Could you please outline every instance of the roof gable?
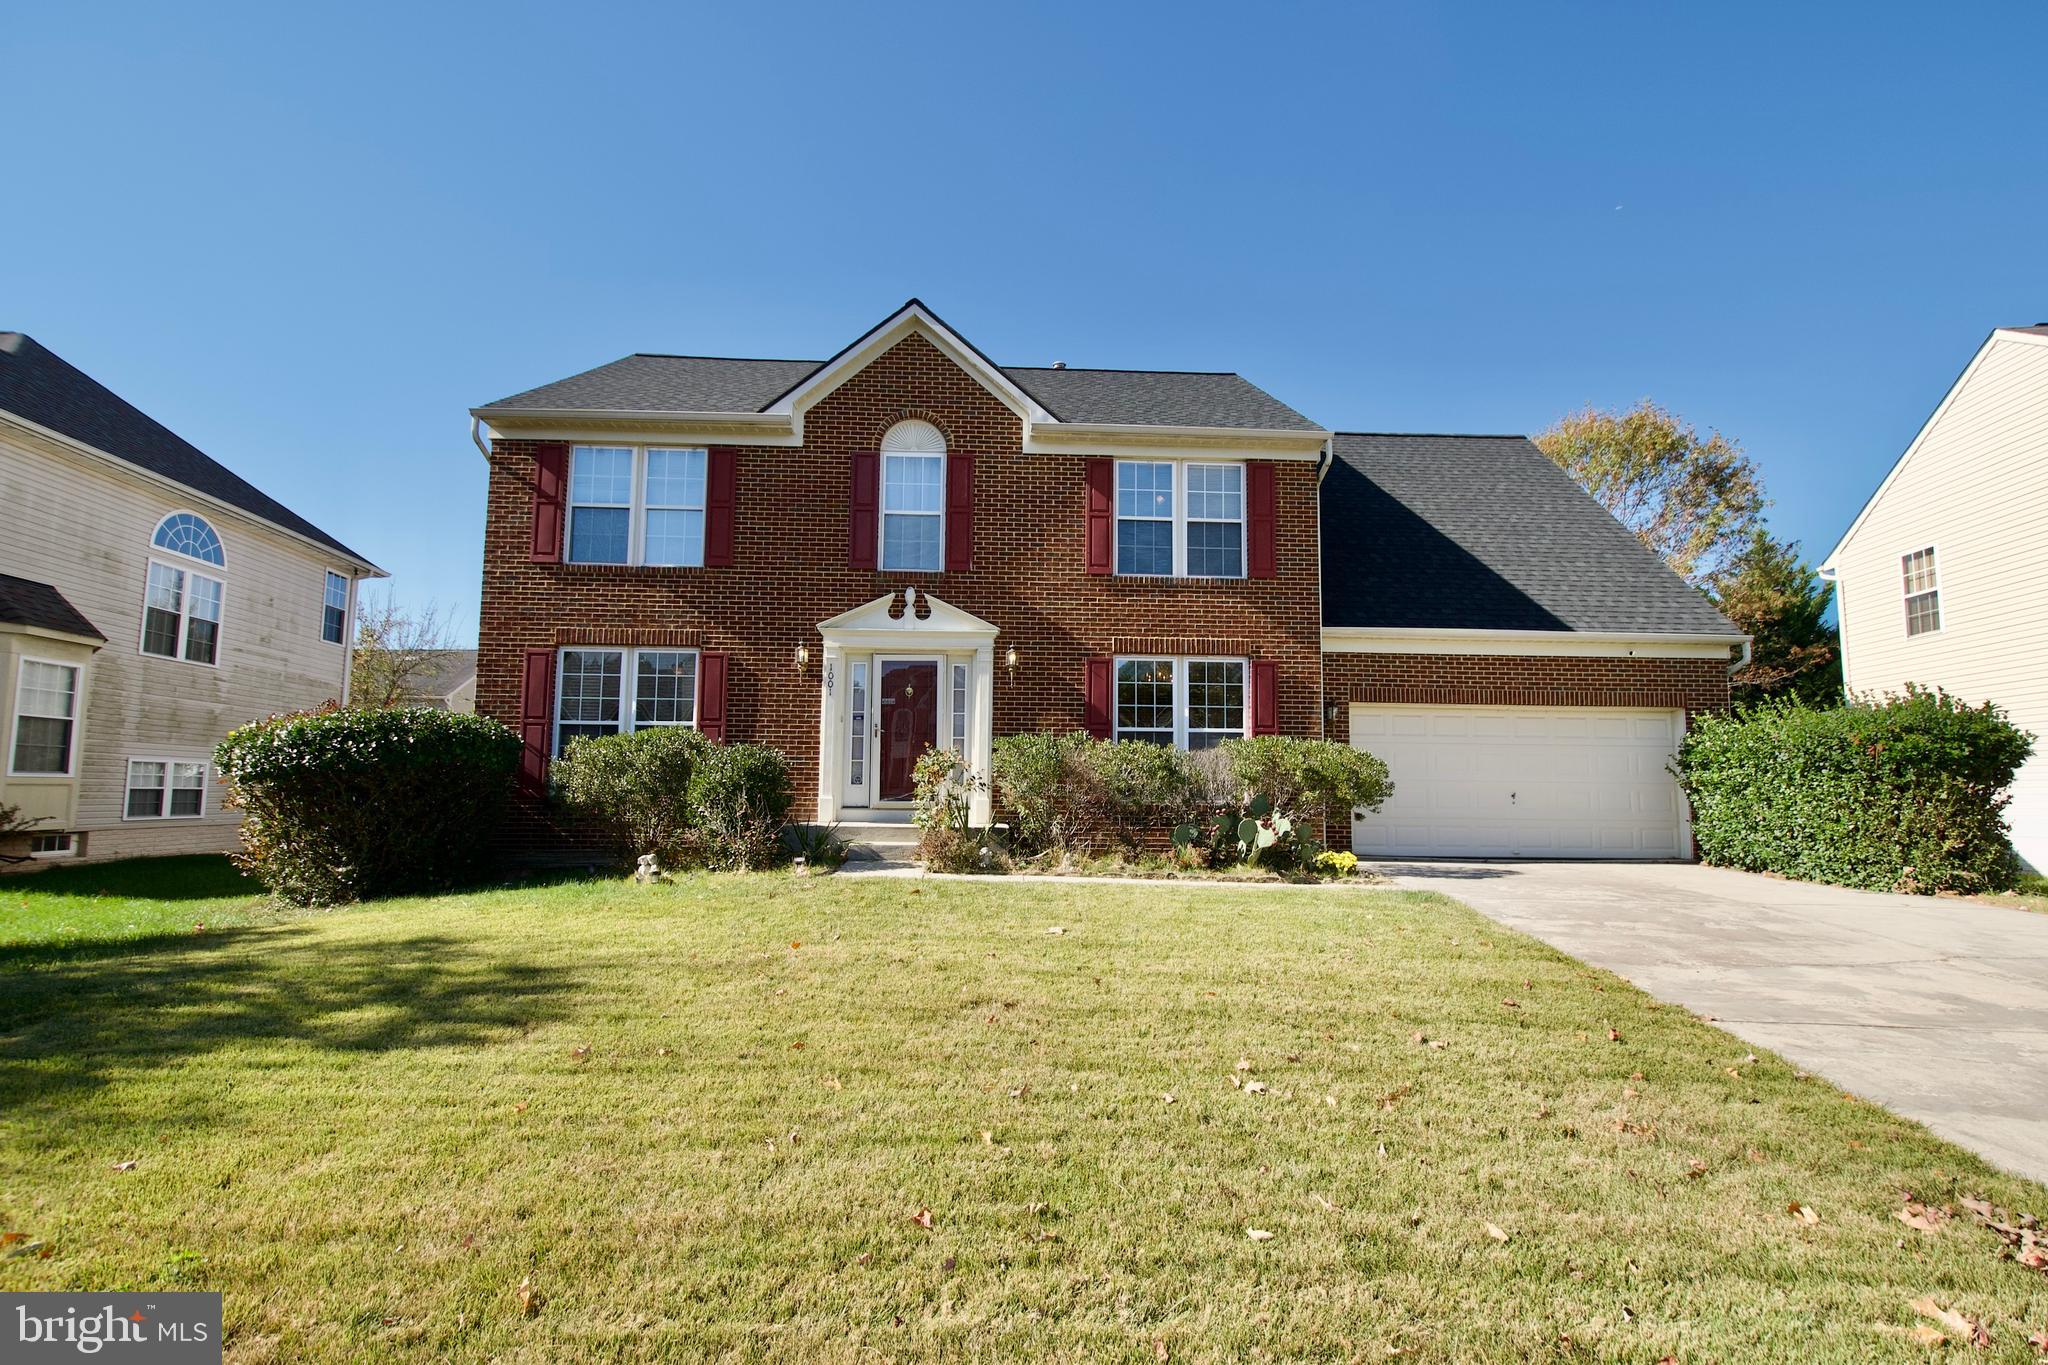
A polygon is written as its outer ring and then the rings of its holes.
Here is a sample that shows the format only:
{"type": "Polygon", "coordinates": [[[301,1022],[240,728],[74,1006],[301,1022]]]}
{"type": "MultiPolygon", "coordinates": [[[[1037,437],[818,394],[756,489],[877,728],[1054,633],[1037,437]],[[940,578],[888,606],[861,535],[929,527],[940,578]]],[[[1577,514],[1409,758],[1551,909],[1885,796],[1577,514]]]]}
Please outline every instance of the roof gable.
{"type": "Polygon", "coordinates": [[[107,638],[52,585],[0,573],[0,622],[103,642],[107,638]]]}
{"type": "Polygon", "coordinates": [[[25,334],[0,331],[0,410],[154,475],[167,479],[334,551],[366,567],[374,567],[360,555],[287,508],[25,334]]]}
{"type": "Polygon", "coordinates": [[[1995,328],[1977,350],[1875,490],[1859,509],[1855,517],[1818,567],[1823,574],[1832,575],[1839,559],[1875,509],[1967,390],[1971,381],[2000,344],[2048,346],[2048,323],[2035,326],[1995,328]]]}
{"type": "Polygon", "coordinates": [[[1053,423],[1059,420],[976,348],[950,328],[914,297],[891,315],[760,407],[760,412],[799,416],[909,335],[921,335],[1026,423],[1053,423]]]}

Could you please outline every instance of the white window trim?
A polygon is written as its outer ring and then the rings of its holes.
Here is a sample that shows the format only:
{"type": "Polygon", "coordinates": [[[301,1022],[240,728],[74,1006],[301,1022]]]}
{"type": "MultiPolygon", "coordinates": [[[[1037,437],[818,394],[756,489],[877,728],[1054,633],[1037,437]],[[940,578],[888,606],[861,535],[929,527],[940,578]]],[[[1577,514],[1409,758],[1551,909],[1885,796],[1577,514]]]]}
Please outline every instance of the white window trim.
{"type": "Polygon", "coordinates": [[[346,646],[348,642],[350,580],[348,576],[325,569],[322,579],[320,609],[320,637],[324,643],[346,646]],[[326,634],[326,614],[330,607],[327,597],[330,580],[339,580],[342,585],[341,621],[339,638],[329,640],[326,634]]]}
{"type": "Polygon", "coordinates": [[[704,568],[703,557],[709,538],[710,451],[708,446],[580,442],[572,444],[564,480],[563,563],[610,567],[704,568]],[[647,564],[645,558],[646,520],[650,506],[646,500],[646,474],[650,450],[702,453],[705,463],[705,500],[699,505],[658,503],[652,510],[694,510],[703,514],[705,535],[700,539],[700,559],[692,564],[647,564]],[[628,450],[633,457],[628,503],[580,503],[573,500],[574,461],[577,449],[628,450]],[[573,556],[574,511],[579,507],[628,510],[628,555],[626,561],[576,561],[573,556]]]}
{"type": "Polygon", "coordinates": [[[1916,545],[1898,556],[1901,592],[1901,624],[1905,639],[1909,642],[1944,633],[1951,624],[1947,603],[1942,592],[1942,559],[1938,543],[1929,542],[1916,545]],[[1923,552],[1929,555],[1933,573],[1933,586],[1919,593],[1907,592],[1905,581],[1905,562],[1911,555],[1923,552]],[[1930,630],[1913,632],[1910,628],[1912,598],[1932,595],[1935,599],[1939,623],[1930,630]]]}
{"type": "Polygon", "coordinates": [[[877,538],[876,565],[880,572],[938,574],[946,570],[946,519],[948,456],[945,451],[881,451],[879,455],[876,496],[877,538]],[[888,506],[888,462],[893,459],[937,460],[939,468],[939,509],[936,513],[922,512],[891,512],[888,506]],[[928,569],[891,566],[888,561],[887,525],[890,515],[926,517],[938,521],[938,565],[928,569]]]}
{"type": "Polygon", "coordinates": [[[78,777],[78,751],[83,719],[85,669],[81,662],[22,654],[18,660],[7,748],[7,773],[10,778],[45,779],[53,781],[76,781],[78,777]],[[73,674],[71,725],[65,771],[61,773],[23,771],[14,767],[18,745],[26,667],[30,662],[68,669],[73,674]]]}
{"type": "Polygon", "coordinates": [[[159,519],[151,531],[148,546],[152,554],[173,555],[180,559],[201,565],[211,574],[224,574],[226,570],[225,538],[212,518],[191,508],[175,508],[159,519]],[[179,516],[188,516],[199,521],[208,527],[221,547],[222,563],[215,564],[208,560],[187,554],[156,543],[156,536],[168,522],[179,516]]]}
{"type": "Polygon", "coordinates": [[[1120,670],[1125,663],[1150,662],[1170,662],[1173,666],[1173,725],[1174,747],[1185,752],[1189,748],[1188,703],[1189,665],[1203,663],[1239,664],[1243,671],[1242,726],[1236,733],[1204,728],[1201,733],[1249,737],[1253,711],[1251,659],[1233,656],[1177,656],[1157,654],[1115,655],[1111,662],[1110,692],[1109,703],[1112,740],[1122,741],[1118,692],[1120,670]]]}
{"type": "MultiPolygon", "coordinates": [[[[558,647],[556,656],[551,721],[550,756],[561,754],[563,660],[568,652],[615,652],[622,654],[621,669],[620,724],[616,734],[630,734],[642,729],[697,729],[702,685],[702,650],[697,647],[673,647],[657,646],[631,647],[599,643],[558,647]],[[648,722],[644,726],[635,721],[638,656],[645,653],[691,655],[694,661],[690,720],[686,722],[648,722]]],[[[572,721],[572,726],[596,723],[572,721]]]]}
{"type": "Polygon", "coordinates": [[[32,830],[28,832],[32,848],[27,856],[33,860],[58,860],[79,857],[82,849],[81,835],[71,831],[46,831],[32,830]],[[54,850],[36,850],[33,846],[35,840],[40,838],[64,839],[64,847],[54,850]]]}
{"type": "Polygon", "coordinates": [[[179,601],[178,630],[174,653],[170,655],[159,654],[144,648],[147,638],[149,603],[149,573],[145,568],[144,592],[137,640],[138,653],[146,658],[218,669],[225,647],[226,594],[224,577],[218,576],[217,567],[197,560],[161,558],[152,554],[146,563],[185,575],[179,601]],[[217,628],[214,655],[211,661],[188,659],[185,654],[191,616],[191,581],[196,577],[213,582],[220,589],[220,614],[215,623],[217,628]],[[203,565],[205,572],[192,565],[203,565]]]}
{"type": "Polygon", "coordinates": [[[212,789],[210,761],[185,758],[171,758],[154,755],[129,756],[124,773],[121,807],[123,822],[146,823],[204,819],[207,813],[208,797],[212,789]],[[129,795],[135,788],[133,784],[133,767],[139,763],[161,763],[165,767],[162,810],[158,814],[137,816],[129,814],[129,795]],[[173,771],[175,766],[198,767],[201,775],[199,811],[192,814],[172,814],[171,797],[174,790],[173,771]]]}
{"type": "MultiPolygon", "coordinates": [[[[1241,460],[1131,458],[1115,460],[1112,475],[1111,505],[1112,523],[1111,566],[1114,577],[1159,578],[1242,579],[1249,575],[1249,483],[1247,463],[1241,460]],[[1121,522],[1125,519],[1118,506],[1122,466],[1164,464],[1174,466],[1172,509],[1172,570],[1170,574],[1127,573],[1121,570],[1119,545],[1121,522]],[[1187,502],[1189,491],[1188,469],[1195,467],[1233,467],[1239,470],[1240,514],[1235,523],[1240,529],[1240,564],[1238,573],[1193,575],[1188,572],[1188,525],[1187,502]]],[[[1191,520],[1219,524],[1232,524],[1227,520],[1200,518],[1191,520]]],[[[1130,520],[1166,520],[1158,517],[1134,517],[1130,520]]]]}

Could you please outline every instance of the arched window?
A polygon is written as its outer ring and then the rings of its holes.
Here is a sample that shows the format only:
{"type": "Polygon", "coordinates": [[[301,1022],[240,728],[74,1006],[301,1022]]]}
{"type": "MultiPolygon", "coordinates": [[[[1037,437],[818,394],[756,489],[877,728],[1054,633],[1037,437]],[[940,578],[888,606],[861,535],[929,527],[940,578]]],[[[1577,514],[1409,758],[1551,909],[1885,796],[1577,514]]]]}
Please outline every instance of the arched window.
{"type": "Polygon", "coordinates": [[[153,546],[216,566],[224,566],[224,554],[220,538],[208,522],[193,513],[179,512],[166,516],[158,526],[152,539],[153,546]]]}
{"type": "Polygon", "coordinates": [[[165,516],[150,539],[153,552],[148,563],[140,649],[144,654],[210,665],[217,664],[224,602],[223,580],[190,567],[192,563],[224,567],[224,553],[220,537],[206,520],[186,511],[165,516]]]}
{"type": "Polygon", "coordinates": [[[930,422],[910,418],[892,425],[881,441],[882,464],[880,566],[884,570],[940,571],[943,566],[946,441],[942,433],[930,422]]]}

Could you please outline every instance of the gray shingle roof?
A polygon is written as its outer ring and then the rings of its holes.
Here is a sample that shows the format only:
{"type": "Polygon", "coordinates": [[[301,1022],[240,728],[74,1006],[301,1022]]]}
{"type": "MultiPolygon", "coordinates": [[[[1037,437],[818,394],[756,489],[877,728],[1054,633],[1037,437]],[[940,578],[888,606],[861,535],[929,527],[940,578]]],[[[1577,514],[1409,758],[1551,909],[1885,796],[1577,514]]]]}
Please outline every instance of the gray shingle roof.
{"type": "Polygon", "coordinates": [[[104,641],[106,637],[53,586],[0,573],[0,622],[40,628],[104,641]]]}
{"type": "Polygon", "coordinates": [[[1340,434],[1321,494],[1324,624],[1335,627],[1544,630],[1740,635],[1705,598],[1681,579],[1524,437],[1340,434]]]}
{"type": "Polygon", "coordinates": [[[362,556],[276,501],[24,333],[0,331],[0,409],[305,536],[360,562],[362,556]]]}
{"type": "MultiPolygon", "coordinates": [[[[1003,369],[1004,374],[1062,421],[1316,431],[1319,426],[1234,373],[1060,369],[1019,367],[1003,369]]],[[[485,405],[478,410],[519,409],[578,411],[755,413],[761,411],[817,369],[822,362],[637,354],[485,405]]]]}

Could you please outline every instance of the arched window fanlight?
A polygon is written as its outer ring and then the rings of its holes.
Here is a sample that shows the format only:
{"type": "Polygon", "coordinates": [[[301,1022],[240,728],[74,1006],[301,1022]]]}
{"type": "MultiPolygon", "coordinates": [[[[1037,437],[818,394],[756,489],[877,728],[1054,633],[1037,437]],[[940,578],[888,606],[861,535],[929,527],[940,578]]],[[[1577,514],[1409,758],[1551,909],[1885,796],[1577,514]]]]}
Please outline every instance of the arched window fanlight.
{"type": "Polygon", "coordinates": [[[883,453],[945,454],[947,448],[945,438],[936,426],[923,420],[907,419],[893,425],[882,438],[881,449],[883,453]]]}
{"type": "Polygon", "coordinates": [[[215,566],[224,566],[224,552],[220,538],[208,522],[194,514],[179,512],[165,517],[152,536],[152,544],[156,547],[215,566]]]}

